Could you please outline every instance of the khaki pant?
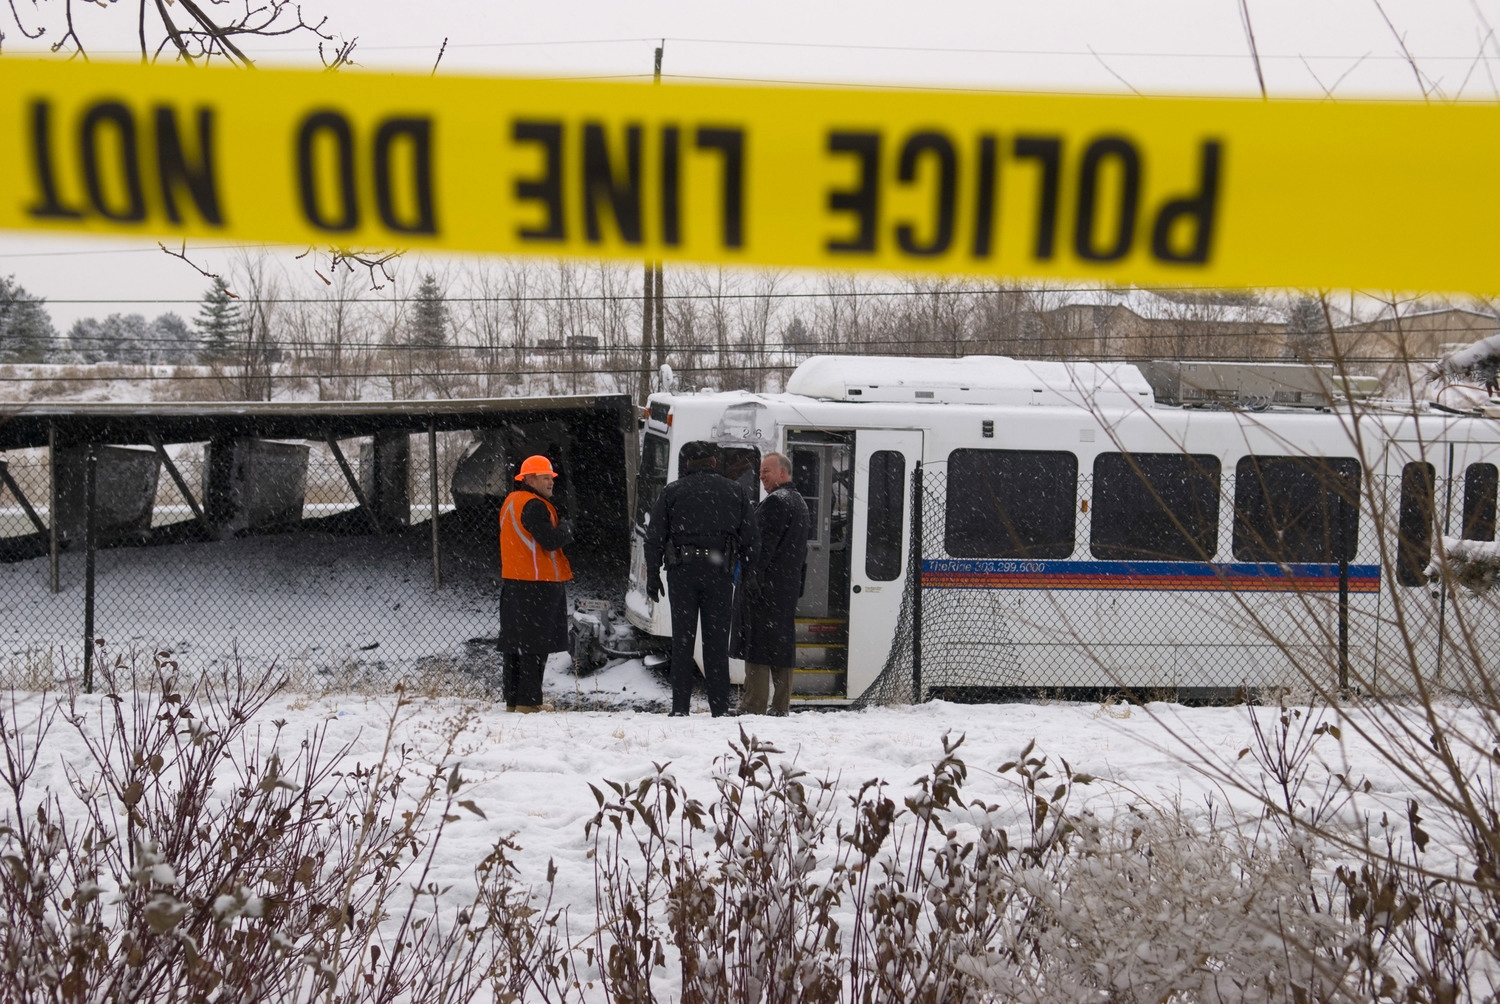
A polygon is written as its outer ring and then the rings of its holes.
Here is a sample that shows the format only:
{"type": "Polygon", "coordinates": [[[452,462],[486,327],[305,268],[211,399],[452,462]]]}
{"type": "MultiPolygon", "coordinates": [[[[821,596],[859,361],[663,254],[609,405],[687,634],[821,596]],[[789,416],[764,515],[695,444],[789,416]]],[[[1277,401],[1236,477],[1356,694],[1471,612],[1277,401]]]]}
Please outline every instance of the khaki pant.
{"type": "Polygon", "coordinates": [[[740,703],[740,714],[766,714],[769,693],[774,683],[774,698],[771,702],[771,714],[784,717],[789,713],[792,667],[777,668],[747,661],[745,669],[745,684],[740,703]]]}

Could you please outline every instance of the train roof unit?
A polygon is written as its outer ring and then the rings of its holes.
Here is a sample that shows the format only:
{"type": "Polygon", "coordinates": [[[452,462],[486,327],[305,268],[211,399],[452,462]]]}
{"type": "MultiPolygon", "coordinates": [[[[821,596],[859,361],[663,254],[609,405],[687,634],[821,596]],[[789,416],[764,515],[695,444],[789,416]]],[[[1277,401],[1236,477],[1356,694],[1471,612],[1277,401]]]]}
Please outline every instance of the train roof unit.
{"type": "Polygon", "coordinates": [[[1002,356],[969,356],[958,358],[927,358],[860,356],[813,356],[799,365],[787,382],[787,393],[823,400],[856,402],[1104,407],[1151,407],[1155,402],[1152,387],[1136,366],[1126,363],[1101,363],[1077,361],[1024,361],[1002,356]]]}

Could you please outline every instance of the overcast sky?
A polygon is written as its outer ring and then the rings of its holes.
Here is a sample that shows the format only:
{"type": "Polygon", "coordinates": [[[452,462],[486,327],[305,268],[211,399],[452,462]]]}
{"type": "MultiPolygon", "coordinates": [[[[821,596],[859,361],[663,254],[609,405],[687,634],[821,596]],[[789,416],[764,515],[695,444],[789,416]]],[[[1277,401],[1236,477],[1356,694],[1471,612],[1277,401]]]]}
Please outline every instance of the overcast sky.
{"type": "MultiPolygon", "coordinates": [[[[663,2],[630,3],[577,0],[500,4],[461,0],[303,0],[304,19],[327,17],[325,32],[356,43],[355,60],[363,69],[430,72],[447,38],[438,73],[622,79],[650,77],[653,49],[665,39],[664,80],[815,83],[1002,90],[1256,96],[1260,89],[1238,0],[1048,0],[927,0],[923,2],[784,0],[745,3],[663,2]]],[[[1272,98],[1367,98],[1500,100],[1499,0],[1247,0],[1267,91],[1272,98]]],[[[79,317],[134,310],[150,316],[170,308],[191,317],[206,280],[146,242],[0,235],[0,275],[12,274],[32,292],[47,297],[60,331],[79,317]]],[[[122,0],[107,7],[75,4],[79,32],[96,58],[133,58],[136,4],[122,0]]],[[[42,0],[35,15],[30,3],[16,4],[29,31],[44,25],[49,33],[32,43],[0,12],[4,56],[34,51],[58,36],[62,0],[42,0]]],[[[250,50],[263,63],[318,66],[317,39],[305,35],[270,40],[250,50]]],[[[212,270],[226,267],[229,250],[207,247],[195,253],[212,270]]]]}

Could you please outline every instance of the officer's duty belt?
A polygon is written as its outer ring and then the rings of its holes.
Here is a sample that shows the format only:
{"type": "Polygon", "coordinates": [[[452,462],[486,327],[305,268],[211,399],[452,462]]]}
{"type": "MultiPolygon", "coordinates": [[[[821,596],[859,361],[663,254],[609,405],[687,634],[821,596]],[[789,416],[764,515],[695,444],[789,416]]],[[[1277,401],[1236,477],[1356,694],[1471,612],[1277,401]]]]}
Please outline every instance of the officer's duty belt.
{"type": "Polygon", "coordinates": [[[725,557],[724,552],[719,549],[696,547],[679,547],[676,552],[678,559],[682,561],[693,558],[700,558],[717,559],[721,564],[725,557]]]}

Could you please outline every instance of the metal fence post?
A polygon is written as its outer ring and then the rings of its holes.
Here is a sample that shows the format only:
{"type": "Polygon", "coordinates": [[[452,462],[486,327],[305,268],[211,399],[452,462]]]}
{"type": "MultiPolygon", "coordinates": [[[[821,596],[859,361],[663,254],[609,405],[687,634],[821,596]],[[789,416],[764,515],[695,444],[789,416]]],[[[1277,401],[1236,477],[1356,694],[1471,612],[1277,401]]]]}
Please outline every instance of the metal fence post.
{"type": "Polygon", "coordinates": [[[913,703],[922,703],[922,602],[923,474],[922,462],[917,460],[912,475],[912,486],[910,564],[909,574],[912,578],[912,671],[913,703]]]}
{"type": "Polygon", "coordinates": [[[52,594],[57,594],[60,590],[59,561],[59,546],[57,516],[58,508],[58,485],[57,472],[56,425],[49,421],[48,432],[49,509],[49,554],[50,590],[52,594]]]}
{"type": "Polygon", "coordinates": [[[428,435],[429,455],[429,478],[432,552],[434,581],[434,589],[440,589],[442,584],[439,529],[438,473],[437,468],[438,463],[435,416],[429,419],[428,435]]]}
{"type": "MultiPolygon", "coordinates": [[[[1449,582],[1446,574],[1439,579],[1439,600],[1438,633],[1435,672],[1435,682],[1440,684],[1443,674],[1446,637],[1446,611],[1449,592],[1449,582]]],[[[1451,533],[1451,518],[1454,472],[1454,446],[1450,443],[1447,450],[1446,474],[1443,480],[1445,497],[1442,527],[1440,534],[1445,537],[1451,533]]],[[[1434,550],[1446,557],[1447,548],[1445,542],[1442,547],[1434,550]]]]}
{"type": "Polygon", "coordinates": [[[84,635],[85,639],[83,681],[85,693],[92,693],[95,619],[95,559],[97,522],[96,513],[97,465],[97,447],[91,442],[87,451],[85,485],[85,596],[84,635]]]}
{"type": "Polygon", "coordinates": [[[1338,582],[1338,687],[1341,695],[1347,694],[1349,685],[1349,563],[1346,536],[1346,515],[1347,505],[1345,494],[1348,479],[1340,478],[1337,512],[1338,525],[1337,540],[1339,577],[1338,582]]]}

